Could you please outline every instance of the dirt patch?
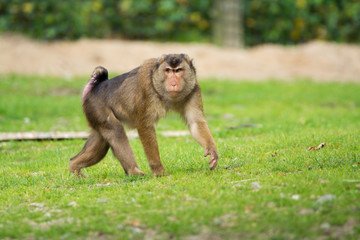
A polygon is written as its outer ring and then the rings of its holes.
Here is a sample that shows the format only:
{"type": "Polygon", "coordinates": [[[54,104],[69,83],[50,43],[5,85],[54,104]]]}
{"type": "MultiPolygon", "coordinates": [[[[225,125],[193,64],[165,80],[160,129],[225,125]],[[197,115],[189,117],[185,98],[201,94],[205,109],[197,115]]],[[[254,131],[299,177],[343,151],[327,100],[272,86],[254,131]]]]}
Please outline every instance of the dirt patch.
{"type": "Polygon", "coordinates": [[[113,40],[98,40],[82,39],[77,41],[39,42],[15,35],[1,35],[0,40],[0,73],[11,73],[61,76],[65,78],[70,78],[76,75],[90,75],[94,67],[101,65],[107,67],[112,77],[116,73],[126,72],[140,65],[145,59],[159,56],[166,53],[187,53],[194,59],[199,78],[206,78],[213,77],[221,79],[246,80],[252,80],[259,81],[274,78],[274,79],[291,80],[299,78],[309,78],[319,81],[360,82],[360,47],[356,45],[337,44],[317,41],[293,47],[286,47],[275,45],[265,45],[247,49],[239,49],[223,48],[207,44],[194,44],[160,43],[137,41],[113,40]]]}

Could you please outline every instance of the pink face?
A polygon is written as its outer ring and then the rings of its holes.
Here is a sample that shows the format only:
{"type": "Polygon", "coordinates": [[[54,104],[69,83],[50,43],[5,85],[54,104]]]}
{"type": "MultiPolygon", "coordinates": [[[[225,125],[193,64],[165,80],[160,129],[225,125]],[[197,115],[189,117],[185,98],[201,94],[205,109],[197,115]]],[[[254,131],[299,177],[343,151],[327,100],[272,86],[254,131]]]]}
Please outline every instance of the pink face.
{"type": "Polygon", "coordinates": [[[184,72],[184,68],[180,66],[173,68],[169,66],[165,68],[164,73],[166,77],[166,89],[170,97],[171,96],[176,96],[181,92],[182,88],[182,80],[181,82],[184,72]]]}

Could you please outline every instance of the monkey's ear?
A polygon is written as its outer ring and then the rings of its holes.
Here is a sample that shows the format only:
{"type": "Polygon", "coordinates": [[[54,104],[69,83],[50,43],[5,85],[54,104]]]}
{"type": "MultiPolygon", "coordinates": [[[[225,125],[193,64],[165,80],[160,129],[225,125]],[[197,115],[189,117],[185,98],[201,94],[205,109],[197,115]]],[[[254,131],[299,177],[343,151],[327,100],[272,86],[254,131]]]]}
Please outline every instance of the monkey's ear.
{"type": "Polygon", "coordinates": [[[156,63],[151,71],[151,74],[153,74],[154,70],[158,69],[161,63],[163,63],[165,60],[166,56],[164,53],[162,56],[157,58],[156,63]]]}
{"type": "Polygon", "coordinates": [[[157,64],[159,64],[165,61],[165,59],[167,55],[165,54],[162,55],[162,56],[157,59],[157,64]]]}
{"type": "Polygon", "coordinates": [[[186,54],[182,54],[184,59],[188,62],[189,65],[193,67],[194,66],[194,62],[193,58],[191,58],[186,54]]]}
{"type": "Polygon", "coordinates": [[[187,54],[181,54],[185,60],[189,63],[193,60],[191,59],[190,58],[187,54]]]}
{"type": "Polygon", "coordinates": [[[187,58],[185,58],[188,63],[190,67],[194,72],[196,75],[196,69],[194,65],[194,59],[190,58],[187,54],[186,57],[187,58]]]}

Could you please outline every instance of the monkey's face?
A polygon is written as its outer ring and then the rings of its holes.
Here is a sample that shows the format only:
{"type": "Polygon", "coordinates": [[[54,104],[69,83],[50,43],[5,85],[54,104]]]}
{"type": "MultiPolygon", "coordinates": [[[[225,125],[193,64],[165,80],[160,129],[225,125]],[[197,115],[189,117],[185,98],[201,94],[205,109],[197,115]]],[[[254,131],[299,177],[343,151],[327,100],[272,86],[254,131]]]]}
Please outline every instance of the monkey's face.
{"type": "Polygon", "coordinates": [[[158,62],[158,66],[153,79],[155,87],[159,94],[168,99],[176,101],[176,100],[180,100],[187,96],[191,92],[194,87],[196,82],[195,69],[192,65],[192,62],[187,55],[181,54],[172,54],[163,56],[158,62]]]}
{"type": "Polygon", "coordinates": [[[184,70],[183,66],[178,66],[174,68],[170,66],[166,66],[164,70],[164,74],[166,79],[166,90],[167,92],[170,97],[174,96],[174,97],[178,95],[181,92],[183,83],[182,84],[182,79],[184,74],[184,70]]]}

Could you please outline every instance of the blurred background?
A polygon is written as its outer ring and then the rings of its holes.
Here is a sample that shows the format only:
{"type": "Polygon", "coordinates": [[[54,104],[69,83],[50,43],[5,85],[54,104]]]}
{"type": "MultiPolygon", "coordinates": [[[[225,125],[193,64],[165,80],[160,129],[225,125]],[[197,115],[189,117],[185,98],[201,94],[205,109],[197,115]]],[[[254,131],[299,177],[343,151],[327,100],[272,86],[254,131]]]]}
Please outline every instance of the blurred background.
{"type": "Polygon", "coordinates": [[[271,78],[285,79],[303,77],[333,81],[360,81],[360,52],[358,46],[360,39],[360,1],[355,0],[198,0],[106,0],[60,1],[0,0],[0,49],[2,53],[0,57],[0,73],[20,72],[25,73],[62,75],[69,77],[74,75],[89,74],[95,65],[107,65],[111,71],[123,72],[139,65],[144,59],[171,52],[184,52],[194,57],[198,65],[200,77],[213,77],[231,79],[246,79],[259,80],[271,78]],[[12,33],[34,39],[30,41],[12,33]]]}
{"type": "Polygon", "coordinates": [[[8,31],[21,33],[31,37],[44,40],[77,39],[82,37],[99,38],[115,38],[186,42],[192,41],[199,42],[214,42],[218,44],[234,46],[251,46],[266,43],[295,44],[317,39],[334,41],[360,43],[360,1],[356,0],[225,0],[218,1],[204,0],[125,0],[39,1],[20,0],[6,1],[2,0],[0,4],[0,32],[8,31]]]}

